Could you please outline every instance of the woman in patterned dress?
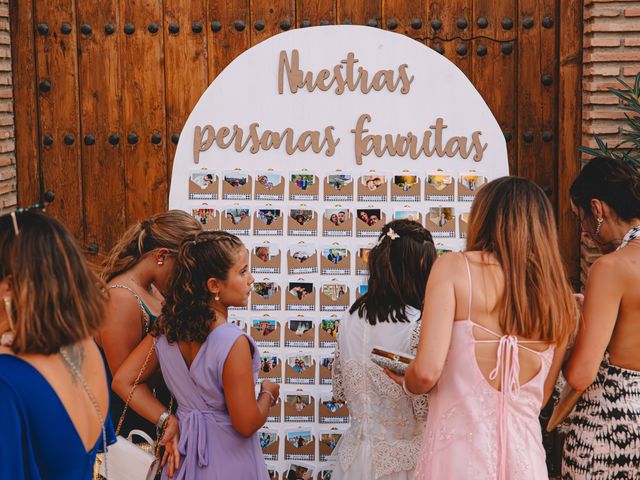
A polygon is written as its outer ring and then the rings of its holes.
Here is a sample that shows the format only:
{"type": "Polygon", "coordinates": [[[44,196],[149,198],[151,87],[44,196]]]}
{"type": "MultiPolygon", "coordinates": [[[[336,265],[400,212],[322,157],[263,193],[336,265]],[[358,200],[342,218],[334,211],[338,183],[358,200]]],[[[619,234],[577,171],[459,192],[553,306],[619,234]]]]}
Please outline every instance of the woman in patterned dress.
{"type": "Polygon", "coordinates": [[[574,182],[570,190],[574,211],[580,220],[581,227],[592,239],[603,254],[592,266],[587,280],[583,311],[583,321],[572,353],[564,372],[568,382],[576,391],[586,390],[569,418],[569,428],[564,447],[562,473],[563,479],[640,479],[640,288],[640,175],[635,168],[621,160],[595,158],[586,165],[574,182]]]}

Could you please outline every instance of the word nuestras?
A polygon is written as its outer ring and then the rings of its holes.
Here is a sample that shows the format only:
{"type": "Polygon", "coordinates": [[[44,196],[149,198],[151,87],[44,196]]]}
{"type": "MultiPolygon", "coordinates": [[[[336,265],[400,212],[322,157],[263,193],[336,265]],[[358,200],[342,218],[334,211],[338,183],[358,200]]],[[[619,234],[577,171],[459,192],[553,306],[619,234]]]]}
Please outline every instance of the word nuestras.
{"type": "Polygon", "coordinates": [[[364,67],[360,66],[356,69],[356,65],[359,61],[353,52],[348,53],[347,57],[334,66],[332,70],[322,69],[316,74],[311,71],[304,71],[300,69],[299,51],[294,49],[291,53],[291,61],[286,51],[281,51],[279,56],[278,77],[278,94],[284,94],[285,79],[291,93],[295,93],[300,89],[306,88],[310,92],[316,90],[327,91],[333,88],[337,95],[343,94],[345,90],[354,91],[359,90],[366,95],[372,90],[379,91],[384,88],[393,93],[400,87],[400,93],[405,94],[409,93],[411,84],[415,76],[408,76],[408,64],[402,64],[395,70],[387,69],[379,70],[372,75],[364,67]]]}
{"type": "Polygon", "coordinates": [[[421,137],[410,132],[405,135],[395,134],[368,134],[369,130],[365,126],[372,121],[371,116],[363,113],[359,118],[355,128],[351,130],[355,138],[355,156],[356,164],[361,165],[364,157],[372,153],[379,157],[386,155],[404,157],[409,155],[411,159],[415,160],[422,156],[431,157],[435,155],[439,157],[453,157],[459,154],[465,160],[472,154],[474,161],[480,162],[488,145],[481,141],[481,131],[476,131],[471,134],[471,140],[466,136],[452,136],[445,141],[444,130],[448,127],[442,118],[437,118],[434,125],[429,126],[429,130],[424,131],[421,137]]]}
{"type": "Polygon", "coordinates": [[[334,126],[326,126],[322,132],[317,130],[307,130],[297,135],[292,128],[286,128],[280,132],[268,130],[259,131],[259,123],[251,123],[247,131],[235,124],[231,129],[227,127],[221,127],[216,130],[212,125],[196,126],[194,133],[194,163],[198,165],[200,153],[205,152],[215,144],[221,149],[233,148],[236,152],[242,152],[249,147],[249,152],[255,154],[261,150],[280,149],[283,145],[287,154],[291,155],[298,151],[304,152],[310,149],[316,154],[324,151],[326,156],[333,156],[340,139],[333,136],[334,126]]]}

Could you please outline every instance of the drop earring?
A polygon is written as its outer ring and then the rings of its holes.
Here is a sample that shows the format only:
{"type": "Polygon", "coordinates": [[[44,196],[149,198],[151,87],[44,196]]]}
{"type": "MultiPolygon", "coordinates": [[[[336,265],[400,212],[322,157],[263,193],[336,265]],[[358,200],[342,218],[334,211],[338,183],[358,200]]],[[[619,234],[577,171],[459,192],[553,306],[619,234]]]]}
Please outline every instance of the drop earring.
{"type": "Polygon", "coordinates": [[[603,218],[598,218],[596,219],[597,223],[596,228],[594,234],[595,237],[599,237],[600,230],[603,223],[603,218]]]}
{"type": "Polygon", "coordinates": [[[0,345],[6,347],[11,346],[15,338],[13,316],[12,301],[11,297],[3,297],[3,301],[5,310],[9,325],[9,330],[3,333],[0,337],[0,345]]]}
{"type": "Polygon", "coordinates": [[[214,300],[217,301],[219,301],[220,300],[219,293],[220,292],[215,292],[214,300]]]}

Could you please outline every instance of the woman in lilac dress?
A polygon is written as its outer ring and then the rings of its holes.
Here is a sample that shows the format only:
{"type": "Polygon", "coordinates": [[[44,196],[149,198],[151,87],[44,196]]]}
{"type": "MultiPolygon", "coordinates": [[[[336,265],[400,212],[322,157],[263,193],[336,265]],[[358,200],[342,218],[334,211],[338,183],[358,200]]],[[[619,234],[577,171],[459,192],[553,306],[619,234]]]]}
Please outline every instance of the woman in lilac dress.
{"type": "MultiPolygon", "coordinates": [[[[165,458],[168,462],[162,477],[193,480],[269,479],[256,431],[266,422],[268,411],[279,395],[279,386],[265,381],[256,400],[255,387],[260,357],[254,342],[235,325],[227,322],[227,308],[246,306],[253,281],[248,265],[248,251],[237,237],[217,230],[189,236],[182,244],[177,255],[176,270],[157,327],[155,337],[148,337],[135,349],[115,375],[113,389],[126,397],[142,369],[140,380],[144,382],[159,365],[167,385],[177,401],[177,418],[180,424],[179,435],[161,439],[166,448],[165,458]]],[[[141,383],[135,390],[130,403],[131,408],[144,417],[154,421],[159,418],[158,427],[175,419],[153,395],[145,384],[141,383]]]]}

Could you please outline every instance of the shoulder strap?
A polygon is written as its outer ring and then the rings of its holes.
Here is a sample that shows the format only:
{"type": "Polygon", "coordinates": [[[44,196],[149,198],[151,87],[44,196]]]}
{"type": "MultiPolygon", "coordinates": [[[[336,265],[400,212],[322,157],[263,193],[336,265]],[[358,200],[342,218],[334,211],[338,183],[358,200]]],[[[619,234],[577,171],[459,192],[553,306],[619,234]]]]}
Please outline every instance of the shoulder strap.
{"type": "Polygon", "coordinates": [[[468,313],[467,320],[471,320],[471,316],[472,296],[472,280],[469,262],[465,254],[463,252],[462,255],[465,262],[466,267],[468,276],[468,286],[469,290],[468,301],[468,313]]]}
{"type": "Polygon", "coordinates": [[[138,294],[134,293],[136,292],[128,286],[123,284],[115,284],[108,287],[108,289],[124,289],[130,292],[135,298],[140,308],[143,322],[144,333],[145,335],[149,333],[150,325],[150,316],[148,309],[138,294]]]}
{"type": "Polygon", "coordinates": [[[107,445],[107,439],[104,415],[103,414],[98,402],[88,385],[83,375],[69,357],[65,350],[61,349],[59,353],[63,361],[78,379],[80,382],[83,389],[93,405],[95,412],[102,429],[102,435],[103,447],[105,454],[104,456],[105,478],[109,478],[108,474],[107,453],[108,448],[107,445]]]}

